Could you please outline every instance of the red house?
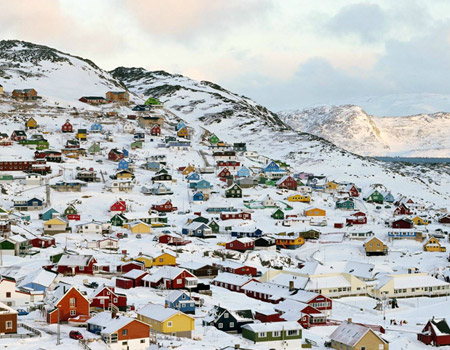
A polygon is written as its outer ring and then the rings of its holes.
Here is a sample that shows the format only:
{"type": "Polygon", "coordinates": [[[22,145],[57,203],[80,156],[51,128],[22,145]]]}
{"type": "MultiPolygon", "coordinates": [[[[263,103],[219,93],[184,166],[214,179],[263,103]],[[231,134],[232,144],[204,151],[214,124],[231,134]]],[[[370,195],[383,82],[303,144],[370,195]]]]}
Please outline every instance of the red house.
{"type": "Polygon", "coordinates": [[[108,154],[108,160],[110,160],[116,162],[120,161],[121,159],[125,158],[125,157],[124,153],[120,150],[116,149],[111,149],[108,154]]]}
{"type": "Polygon", "coordinates": [[[236,161],[229,160],[225,161],[217,161],[216,163],[217,167],[221,168],[222,167],[227,167],[232,169],[233,170],[237,170],[240,166],[241,165],[239,161],[236,161]]]}
{"type": "Polygon", "coordinates": [[[242,220],[251,220],[251,213],[243,212],[221,212],[220,216],[221,220],[229,220],[233,219],[242,220]]]}
{"type": "Polygon", "coordinates": [[[134,269],[129,271],[120,277],[116,279],[116,287],[124,289],[128,289],[136,287],[143,286],[144,284],[144,280],[143,282],[144,277],[148,275],[149,274],[145,271],[138,269],[134,269]]]}
{"type": "Polygon", "coordinates": [[[428,321],[421,333],[417,335],[418,340],[428,345],[439,346],[450,345],[450,326],[445,318],[439,319],[432,318],[434,319],[428,321]]]}
{"type": "Polygon", "coordinates": [[[413,228],[414,226],[414,222],[408,219],[399,219],[392,222],[392,228],[397,228],[406,229],[413,228]]]}
{"type": "Polygon", "coordinates": [[[394,215],[411,215],[412,213],[410,209],[404,204],[402,202],[394,211],[394,215]]]}
{"type": "Polygon", "coordinates": [[[27,135],[26,135],[25,131],[21,130],[14,130],[11,135],[10,139],[13,141],[17,141],[17,142],[22,140],[26,140],[27,139],[27,135]]]}
{"type": "Polygon", "coordinates": [[[351,197],[357,197],[359,196],[359,192],[356,186],[354,185],[350,185],[346,187],[346,191],[348,192],[351,197]]]}
{"type": "Polygon", "coordinates": [[[280,315],[280,313],[276,311],[255,311],[255,319],[256,319],[263,323],[279,322],[286,321],[280,315]]]}
{"type": "Polygon", "coordinates": [[[241,252],[244,252],[248,250],[253,250],[254,248],[254,241],[247,237],[243,237],[245,238],[238,238],[226,243],[226,249],[233,250],[241,252]]]}
{"type": "Polygon", "coordinates": [[[439,218],[438,222],[442,224],[450,224],[450,215],[444,215],[446,216],[441,216],[443,217],[439,218]]]}
{"type": "Polygon", "coordinates": [[[227,289],[231,291],[238,292],[243,292],[242,288],[244,288],[246,284],[251,283],[249,282],[254,281],[258,282],[257,280],[246,276],[237,275],[229,273],[224,272],[219,274],[211,283],[216,286],[227,289]]]}
{"type": "Polygon", "coordinates": [[[196,288],[198,280],[196,276],[184,269],[178,267],[168,266],[163,266],[154,273],[146,276],[143,280],[144,282],[144,286],[155,288],[178,289],[183,289],[196,288]]]}
{"type": "Polygon", "coordinates": [[[121,213],[125,212],[127,208],[125,200],[118,200],[112,204],[110,208],[110,212],[115,214],[117,213],[121,213]]]}
{"type": "Polygon", "coordinates": [[[256,277],[258,273],[257,268],[246,265],[233,261],[226,260],[219,263],[213,263],[213,266],[218,268],[220,271],[238,275],[249,275],[253,277],[256,277]]]}
{"type": "Polygon", "coordinates": [[[97,290],[93,292],[89,298],[91,300],[90,307],[96,307],[102,309],[109,309],[110,305],[114,305],[121,311],[126,311],[127,307],[127,297],[125,294],[121,294],[116,292],[114,287],[108,286],[100,286],[97,290]]]}
{"type": "Polygon", "coordinates": [[[47,248],[51,246],[55,246],[55,239],[54,237],[44,236],[41,236],[34,238],[29,241],[32,246],[32,247],[39,248],[47,248]]]}
{"type": "Polygon", "coordinates": [[[98,261],[91,255],[63,255],[59,261],[57,267],[57,272],[66,275],[88,274],[92,275],[94,272],[94,264],[98,261]]]}
{"type": "Polygon", "coordinates": [[[302,326],[302,327],[306,329],[312,327],[310,326],[326,325],[327,323],[327,318],[325,314],[324,314],[319,310],[309,305],[306,305],[305,307],[300,310],[301,314],[301,318],[296,321],[302,326]]]}
{"type": "Polygon", "coordinates": [[[73,131],[73,126],[69,121],[68,119],[62,126],[62,133],[72,133],[73,131]]]}
{"type": "Polygon", "coordinates": [[[232,175],[229,169],[227,168],[225,168],[221,170],[218,175],[219,178],[228,178],[232,177],[232,175]]]}
{"type": "Polygon", "coordinates": [[[132,270],[145,270],[145,265],[143,262],[139,261],[131,261],[124,263],[119,266],[118,265],[117,271],[119,272],[126,273],[132,270]]]}
{"type": "Polygon", "coordinates": [[[292,176],[287,175],[278,180],[276,184],[278,189],[279,188],[282,189],[297,190],[298,183],[297,182],[292,176]]]}
{"type": "Polygon", "coordinates": [[[356,225],[367,224],[367,217],[365,213],[360,211],[359,211],[350,215],[350,217],[346,218],[346,224],[349,225],[356,225]]]}
{"type": "Polygon", "coordinates": [[[48,291],[44,300],[44,313],[49,324],[54,324],[60,322],[65,322],[69,319],[81,315],[89,316],[90,311],[89,304],[89,300],[79,291],[75,287],[61,281],[52,291],[48,291]]]}
{"type": "Polygon", "coordinates": [[[170,245],[181,246],[191,243],[191,241],[189,240],[185,240],[184,237],[179,236],[171,234],[164,234],[158,237],[158,239],[159,243],[166,244],[170,245]]]}
{"type": "Polygon", "coordinates": [[[166,201],[164,203],[164,201],[159,204],[152,205],[151,209],[160,212],[170,212],[178,210],[178,208],[173,206],[173,205],[170,199],[166,201]]]}
{"type": "Polygon", "coordinates": [[[153,125],[150,130],[150,135],[155,136],[160,136],[161,133],[161,129],[159,125],[153,125]]]}

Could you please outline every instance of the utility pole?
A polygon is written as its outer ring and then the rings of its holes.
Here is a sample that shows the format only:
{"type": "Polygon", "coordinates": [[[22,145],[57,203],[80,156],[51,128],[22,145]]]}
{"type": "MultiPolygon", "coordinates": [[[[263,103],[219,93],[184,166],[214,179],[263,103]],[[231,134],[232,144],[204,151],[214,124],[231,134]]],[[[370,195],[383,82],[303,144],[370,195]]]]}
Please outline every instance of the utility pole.
{"type": "Polygon", "coordinates": [[[46,202],[47,206],[50,206],[51,204],[50,191],[49,180],[50,179],[46,178],[46,202]]]}
{"type": "Polygon", "coordinates": [[[56,345],[60,345],[61,344],[60,327],[60,310],[58,304],[57,307],[57,316],[58,320],[57,325],[57,340],[56,345]]]}

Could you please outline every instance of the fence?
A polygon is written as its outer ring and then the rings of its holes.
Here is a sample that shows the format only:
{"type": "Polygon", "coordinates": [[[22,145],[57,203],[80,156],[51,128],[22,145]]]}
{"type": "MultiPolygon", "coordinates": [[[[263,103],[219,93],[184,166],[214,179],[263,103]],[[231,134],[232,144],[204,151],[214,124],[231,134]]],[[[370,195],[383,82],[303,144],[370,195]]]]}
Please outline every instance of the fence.
{"type": "Polygon", "coordinates": [[[41,333],[40,331],[22,323],[17,323],[17,328],[21,328],[25,329],[31,333],[20,333],[4,334],[0,335],[0,338],[29,338],[38,336],[41,337],[41,333]]]}

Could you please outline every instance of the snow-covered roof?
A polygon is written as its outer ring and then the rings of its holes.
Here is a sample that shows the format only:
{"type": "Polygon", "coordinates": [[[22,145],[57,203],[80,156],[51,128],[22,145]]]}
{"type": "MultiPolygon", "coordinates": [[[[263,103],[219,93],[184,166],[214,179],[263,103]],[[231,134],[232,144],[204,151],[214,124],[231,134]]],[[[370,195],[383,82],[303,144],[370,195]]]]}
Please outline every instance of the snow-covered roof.
{"type": "MultiPolygon", "coordinates": [[[[131,322],[135,321],[136,320],[122,315],[117,315],[116,317],[112,319],[104,325],[105,327],[101,332],[101,334],[109,334],[114,333],[118,330],[122,328],[131,322]]],[[[140,322],[142,321],[137,320],[136,321],[140,322]]]]}
{"type": "Polygon", "coordinates": [[[251,280],[251,278],[246,276],[240,275],[225,272],[221,272],[214,280],[216,282],[227,283],[233,285],[241,286],[251,280]]]}
{"type": "Polygon", "coordinates": [[[331,276],[310,277],[305,289],[310,290],[322,289],[337,288],[352,287],[351,283],[342,275],[333,275],[331,276]]]}
{"type": "Polygon", "coordinates": [[[167,297],[166,300],[170,302],[174,302],[175,301],[181,296],[184,294],[187,296],[188,295],[184,292],[179,290],[174,290],[176,291],[172,291],[167,297]]]}
{"type": "MultiPolygon", "coordinates": [[[[350,346],[354,346],[364,337],[366,333],[372,331],[370,328],[357,324],[344,321],[330,336],[330,339],[343,344],[350,346]]],[[[384,343],[387,343],[383,339],[379,337],[384,343]]],[[[374,332],[375,336],[377,334],[374,332]]]]}
{"type": "Polygon", "coordinates": [[[93,257],[92,255],[63,255],[59,261],[58,264],[60,266],[68,266],[72,267],[83,266],[87,266],[93,257]]]}
{"type": "Polygon", "coordinates": [[[169,266],[163,266],[153,273],[153,274],[145,276],[143,280],[150,282],[156,283],[157,282],[164,278],[164,279],[168,279],[172,280],[174,279],[184,271],[187,271],[185,270],[177,267],[169,266]]]}
{"type": "Polygon", "coordinates": [[[263,332],[269,332],[280,331],[301,330],[302,328],[300,324],[294,321],[286,321],[285,322],[281,322],[259,323],[253,323],[244,325],[242,328],[252,331],[256,333],[263,332]]]}
{"type": "Polygon", "coordinates": [[[377,289],[382,288],[386,284],[392,280],[393,280],[394,284],[393,289],[402,289],[417,288],[426,287],[445,286],[449,286],[450,284],[444,281],[438,279],[431,276],[426,273],[417,273],[415,274],[411,274],[389,275],[384,277],[380,279],[379,283],[376,288],[377,289]]]}
{"type": "Polygon", "coordinates": [[[57,275],[56,273],[52,272],[46,270],[41,268],[32,273],[27,275],[18,285],[18,287],[23,287],[27,285],[28,284],[33,283],[38,284],[47,288],[52,284],[57,275]]]}
{"type": "Polygon", "coordinates": [[[137,314],[141,315],[148,318],[155,320],[158,322],[163,322],[168,319],[178,314],[183,314],[183,313],[177,310],[169,308],[164,307],[166,306],[155,304],[149,304],[137,311],[137,314]]]}
{"type": "Polygon", "coordinates": [[[135,279],[140,277],[145,274],[147,274],[147,272],[139,269],[133,269],[129,271],[121,276],[121,277],[135,279]]]}

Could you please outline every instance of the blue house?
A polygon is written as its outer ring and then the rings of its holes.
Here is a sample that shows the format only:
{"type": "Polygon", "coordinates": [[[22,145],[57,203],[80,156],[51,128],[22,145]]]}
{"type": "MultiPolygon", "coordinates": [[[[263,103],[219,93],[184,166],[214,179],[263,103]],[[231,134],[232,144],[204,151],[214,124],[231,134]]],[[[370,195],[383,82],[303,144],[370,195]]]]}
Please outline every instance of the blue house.
{"type": "Polygon", "coordinates": [[[149,161],[145,163],[143,167],[147,170],[158,171],[159,171],[161,167],[161,163],[157,161],[149,161]]]}
{"type": "Polygon", "coordinates": [[[94,122],[91,126],[90,130],[93,132],[102,132],[103,130],[103,129],[102,125],[98,122],[94,122]]]}
{"type": "Polygon", "coordinates": [[[176,131],[177,131],[183,128],[184,127],[186,127],[186,125],[183,121],[179,121],[176,126],[176,131]]]}
{"type": "Polygon", "coordinates": [[[391,192],[389,191],[390,192],[386,192],[382,193],[384,201],[389,203],[393,203],[395,200],[395,199],[391,192]]]}
{"type": "Polygon", "coordinates": [[[53,208],[47,208],[49,209],[45,209],[39,216],[40,219],[46,221],[50,220],[51,219],[55,216],[58,216],[60,213],[56,210],[53,208]]]}
{"type": "Polygon", "coordinates": [[[241,168],[237,170],[237,176],[240,177],[249,177],[250,175],[250,171],[246,166],[242,166],[241,168]]]}
{"type": "Polygon", "coordinates": [[[151,111],[151,106],[149,105],[137,105],[132,108],[133,111],[151,111]]]}
{"type": "Polygon", "coordinates": [[[174,309],[182,312],[188,314],[195,314],[195,301],[190,298],[185,292],[176,290],[169,294],[165,301],[166,307],[174,309]]]}
{"type": "Polygon", "coordinates": [[[193,197],[193,201],[203,201],[205,200],[204,195],[202,191],[197,191],[199,192],[194,193],[193,197]]]}
{"type": "Polygon", "coordinates": [[[262,172],[267,173],[284,172],[286,171],[282,169],[281,169],[279,165],[273,161],[271,161],[271,162],[265,165],[261,168],[262,172]]]}
{"type": "Polygon", "coordinates": [[[129,170],[129,162],[127,160],[123,159],[121,159],[118,163],[117,169],[120,170],[129,170]]]}
{"type": "Polygon", "coordinates": [[[122,152],[125,158],[129,157],[129,151],[124,148],[123,147],[122,152]]]}
{"type": "Polygon", "coordinates": [[[42,210],[43,206],[43,201],[38,198],[34,197],[28,200],[14,200],[14,208],[20,211],[21,210],[27,211],[30,210],[42,210]]]}
{"type": "Polygon", "coordinates": [[[263,231],[259,229],[244,230],[242,229],[240,230],[232,231],[231,233],[232,237],[236,237],[240,238],[245,237],[252,237],[250,238],[256,237],[258,238],[263,236],[263,231]]]}
{"type": "Polygon", "coordinates": [[[199,182],[194,182],[190,183],[190,188],[193,188],[197,190],[208,190],[213,187],[211,185],[207,180],[201,179],[203,180],[197,181],[199,182]]]}
{"type": "Polygon", "coordinates": [[[182,228],[182,234],[190,236],[201,237],[203,238],[214,237],[212,233],[212,229],[207,225],[201,222],[193,222],[182,228]]]}
{"type": "Polygon", "coordinates": [[[18,284],[19,289],[29,291],[45,292],[52,284],[55,278],[57,277],[58,273],[47,270],[41,268],[29,274],[21,281],[18,284]]]}
{"type": "Polygon", "coordinates": [[[200,175],[198,173],[194,172],[190,173],[190,174],[186,176],[186,180],[191,181],[199,181],[200,179],[200,175]]]}

